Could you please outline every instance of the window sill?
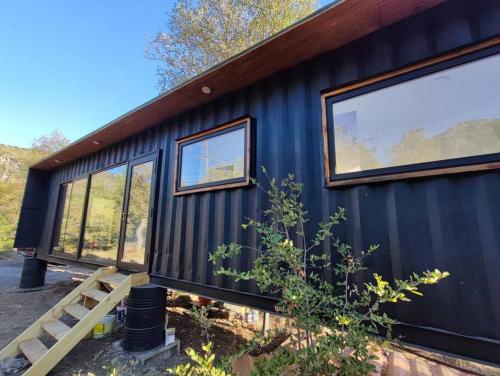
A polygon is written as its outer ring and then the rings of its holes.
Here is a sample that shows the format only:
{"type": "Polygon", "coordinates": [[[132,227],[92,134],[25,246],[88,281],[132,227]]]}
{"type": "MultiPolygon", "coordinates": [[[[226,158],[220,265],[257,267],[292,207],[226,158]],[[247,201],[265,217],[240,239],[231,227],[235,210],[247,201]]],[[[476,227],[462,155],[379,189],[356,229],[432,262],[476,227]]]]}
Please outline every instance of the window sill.
{"type": "Polygon", "coordinates": [[[222,190],[232,189],[244,187],[251,185],[249,180],[246,180],[241,182],[223,184],[219,185],[209,186],[183,190],[179,191],[176,191],[172,194],[175,196],[179,196],[189,194],[206,192],[222,190]]]}
{"type": "Polygon", "coordinates": [[[491,170],[500,169],[500,162],[491,162],[479,164],[432,169],[426,170],[407,172],[383,175],[345,179],[341,180],[331,180],[326,182],[326,187],[338,187],[362,184],[395,181],[418,178],[438,176],[462,173],[486,171],[491,170]]]}

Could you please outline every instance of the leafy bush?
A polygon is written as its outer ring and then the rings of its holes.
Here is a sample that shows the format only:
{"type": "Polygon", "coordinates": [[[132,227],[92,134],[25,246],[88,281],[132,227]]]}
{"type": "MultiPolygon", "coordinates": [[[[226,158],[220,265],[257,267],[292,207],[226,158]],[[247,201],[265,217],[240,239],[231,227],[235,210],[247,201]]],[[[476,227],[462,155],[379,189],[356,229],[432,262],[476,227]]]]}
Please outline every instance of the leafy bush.
{"type": "Polygon", "coordinates": [[[243,226],[244,230],[252,226],[260,236],[261,248],[255,249],[234,243],[220,246],[210,256],[210,261],[220,266],[223,260],[235,257],[244,251],[256,252],[256,257],[252,270],[244,271],[219,266],[214,274],[232,277],[236,280],[255,280],[262,293],[278,294],[279,300],[275,308],[280,313],[292,319],[295,325],[293,341],[297,349],[282,349],[270,360],[263,360],[256,367],[256,374],[268,375],[273,369],[277,372],[287,364],[296,366],[296,372],[301,375],[334,374],[365,375],[374,369],[369,363],[373,356],[369,350],[370,341],[384,328],[390,337],[392,325],[397,322],[380,311],[381,304],[410,301],[410,295],[420,296],[419,286],[423,284],[434,284],[450,274],[438,270],[426,271],[421,274],[414,273],[406,280],[397,279],[390,283],[377,274],[373,273],[373,280],[362,285],[356,282],[356,275],[365,269],[364,260],[378,250],[379,246],[371,245],[356,257],[350,245],[342,242],[333,232],[334,227],[342,221],[346,221],[346,209],[340,208],[310,236],[306,233],[307,213],[301,200],[302,184],[296,182],[294,176],[290,175],[279,182],[268,177],[266,169],[262,169],[268,180],[267,189],[254,181],[258,188],[266,193],[270,206],[264,212],[264,220],[249,219],[243,226]],[[331,242],[335,256],[334,263],[330,254],[322,252],[319,248],[326,241],[331,242]]]}
{"type": "Polygon", "coordinates": [[[193,317],[200,325],[208,343],[210,341],[210,337],[209,330],[213,324],[213,320],[208,317],[209,313],[212,308],[212,304],[204,306],[198,306],[193,303],[192,308],[190,312],[191,317],[193,317]]]}
{"type": "Polygon", "coordinates": [[[290,336],[287,330],[283,328],[273,328],[265,335],[260,333],[259,331],[255,331],[253,337],[243,345],[230,354],[221,358],[221,366],[229,373],[231,372],[233,361],[244,355],[258,356],[262,354],[265,354],[276,349],[280,345],[290,336]]]}
{"type": "Polygon", "coordinates": [[[212,351],[213,342],[210,342],[203,346],[203,354],[197,353],[193,348],[188,348],[186,351],[193,363],[187,363],[182,365],[178,365],[175,369],[167,369],[167,371],[174,375],[183,376],[226,376],[230,375],[221,368],[216,367],[214,363],[215,359],[215,355],[212,351]]]}

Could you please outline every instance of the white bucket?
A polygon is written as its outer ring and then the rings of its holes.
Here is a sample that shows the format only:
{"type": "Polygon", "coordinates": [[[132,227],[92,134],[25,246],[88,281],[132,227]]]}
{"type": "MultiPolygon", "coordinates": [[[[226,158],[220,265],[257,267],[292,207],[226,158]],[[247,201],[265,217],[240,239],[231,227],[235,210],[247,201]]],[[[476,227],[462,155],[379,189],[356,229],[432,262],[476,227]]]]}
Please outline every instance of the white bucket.
{"type": "Polygon", "coordinates": [[[115,315],[106,315],[103,319],[94,326],[93,331],[93,338],[102,338],[106,337],[110,335],[112,330],[114,321],[115,319],[115,315]]]}
{"type": "Polygon", "coordinates": [[[175,328],[167,328],[167,326],[165,326],[165,344],[166,346],[170,344],[175,342],[175,328]]]}

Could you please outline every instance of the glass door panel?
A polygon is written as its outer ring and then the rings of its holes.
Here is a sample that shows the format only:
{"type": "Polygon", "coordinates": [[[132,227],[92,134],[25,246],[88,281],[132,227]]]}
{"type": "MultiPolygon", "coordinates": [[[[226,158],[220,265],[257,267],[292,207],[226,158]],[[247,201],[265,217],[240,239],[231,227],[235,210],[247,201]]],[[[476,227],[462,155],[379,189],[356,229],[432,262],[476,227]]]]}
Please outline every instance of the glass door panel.
{"type": "Polygon", "coordinates": [[[53,253],[57,254],[61,256],[66,256],[76,258],[79,246],[81,227],[87,184],[87,179],[82,179],[64,184],[61,187],[59,195],[58,210],[57,210],[54,230],[52,243],[53,247],[53,253]]]}
{"type": "Polygon", "coordinates": [[[127,165],[123,165],[96,173],[91,176],[83,244],[81,257],[84,260],[101,264],[115,264],[117,259],[124,193],[125,189],[127,165]]]}
{"type": "Polygon", "coordinates": [[[122,218],[122,222],[120,246],[119,259],[118,265],[126,269],[133,270],[146,270],[151,236],[152,208],[156,172],[156,154],[139,158],[130,162],[127,179],[127,187],[125,195],[125,203],[122,218]]]}
{"type": "Polygon", "coordinates": [[[147,245],[147,234],[150,210],[150,204],[152,183],[153,171],[153,161],[149,161],[131,167],[131,173],[128,205],[126,213],[124,213],[124,232],[123,249],[121,261],[124,263],[144,264],[145,260],[147,245]]]}

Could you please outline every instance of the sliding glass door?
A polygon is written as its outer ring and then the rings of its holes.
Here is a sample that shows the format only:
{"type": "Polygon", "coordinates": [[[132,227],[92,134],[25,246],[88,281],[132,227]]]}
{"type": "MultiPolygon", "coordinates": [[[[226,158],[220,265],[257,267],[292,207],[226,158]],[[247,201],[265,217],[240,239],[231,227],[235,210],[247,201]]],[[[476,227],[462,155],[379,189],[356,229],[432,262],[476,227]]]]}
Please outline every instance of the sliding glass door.
{"type": "Polygon", "coordinates": [[[81,258],[86,261],[101,264],[115,264],[117,259],[123,201],[126,180],[127,164],[116,167],[99,172],[91,175],[86,217],[81,258]]]}
{"type": "Polygon", "coordinates": [[[122,218],[121,240],[120,245],[119,264],[128,269],[144,270],[147,263],[147,259],[150,240],[150,224],[152,220],[153,209],[152,204],[154,181],[155,161],[147,157],[130,162],[127,180],[127,190],[125,194],[125,203],[122,218]]]}
{"type": "Polygon", "coordinates": [[[81,178],[61,185],[52,242],[52,253],[57,256],[76,259],[101,265],[118,265],[126,269],[135,270],[146,270],[147,266],[152,223],[157,157],[156,153],[132,160],[128,163],[92,173],[85,178],[81,178]]]}
{"type": "Polygon", "coordinates": [[[58,208],[56,214],[55,223],[52,241],[53,253],[57,254],[63,257],[76,258],[79,248],[81,229],[81,222],[83,214],[87,185],[87,179],[79,179],[61,185],[58,201],[58,208]]]}

